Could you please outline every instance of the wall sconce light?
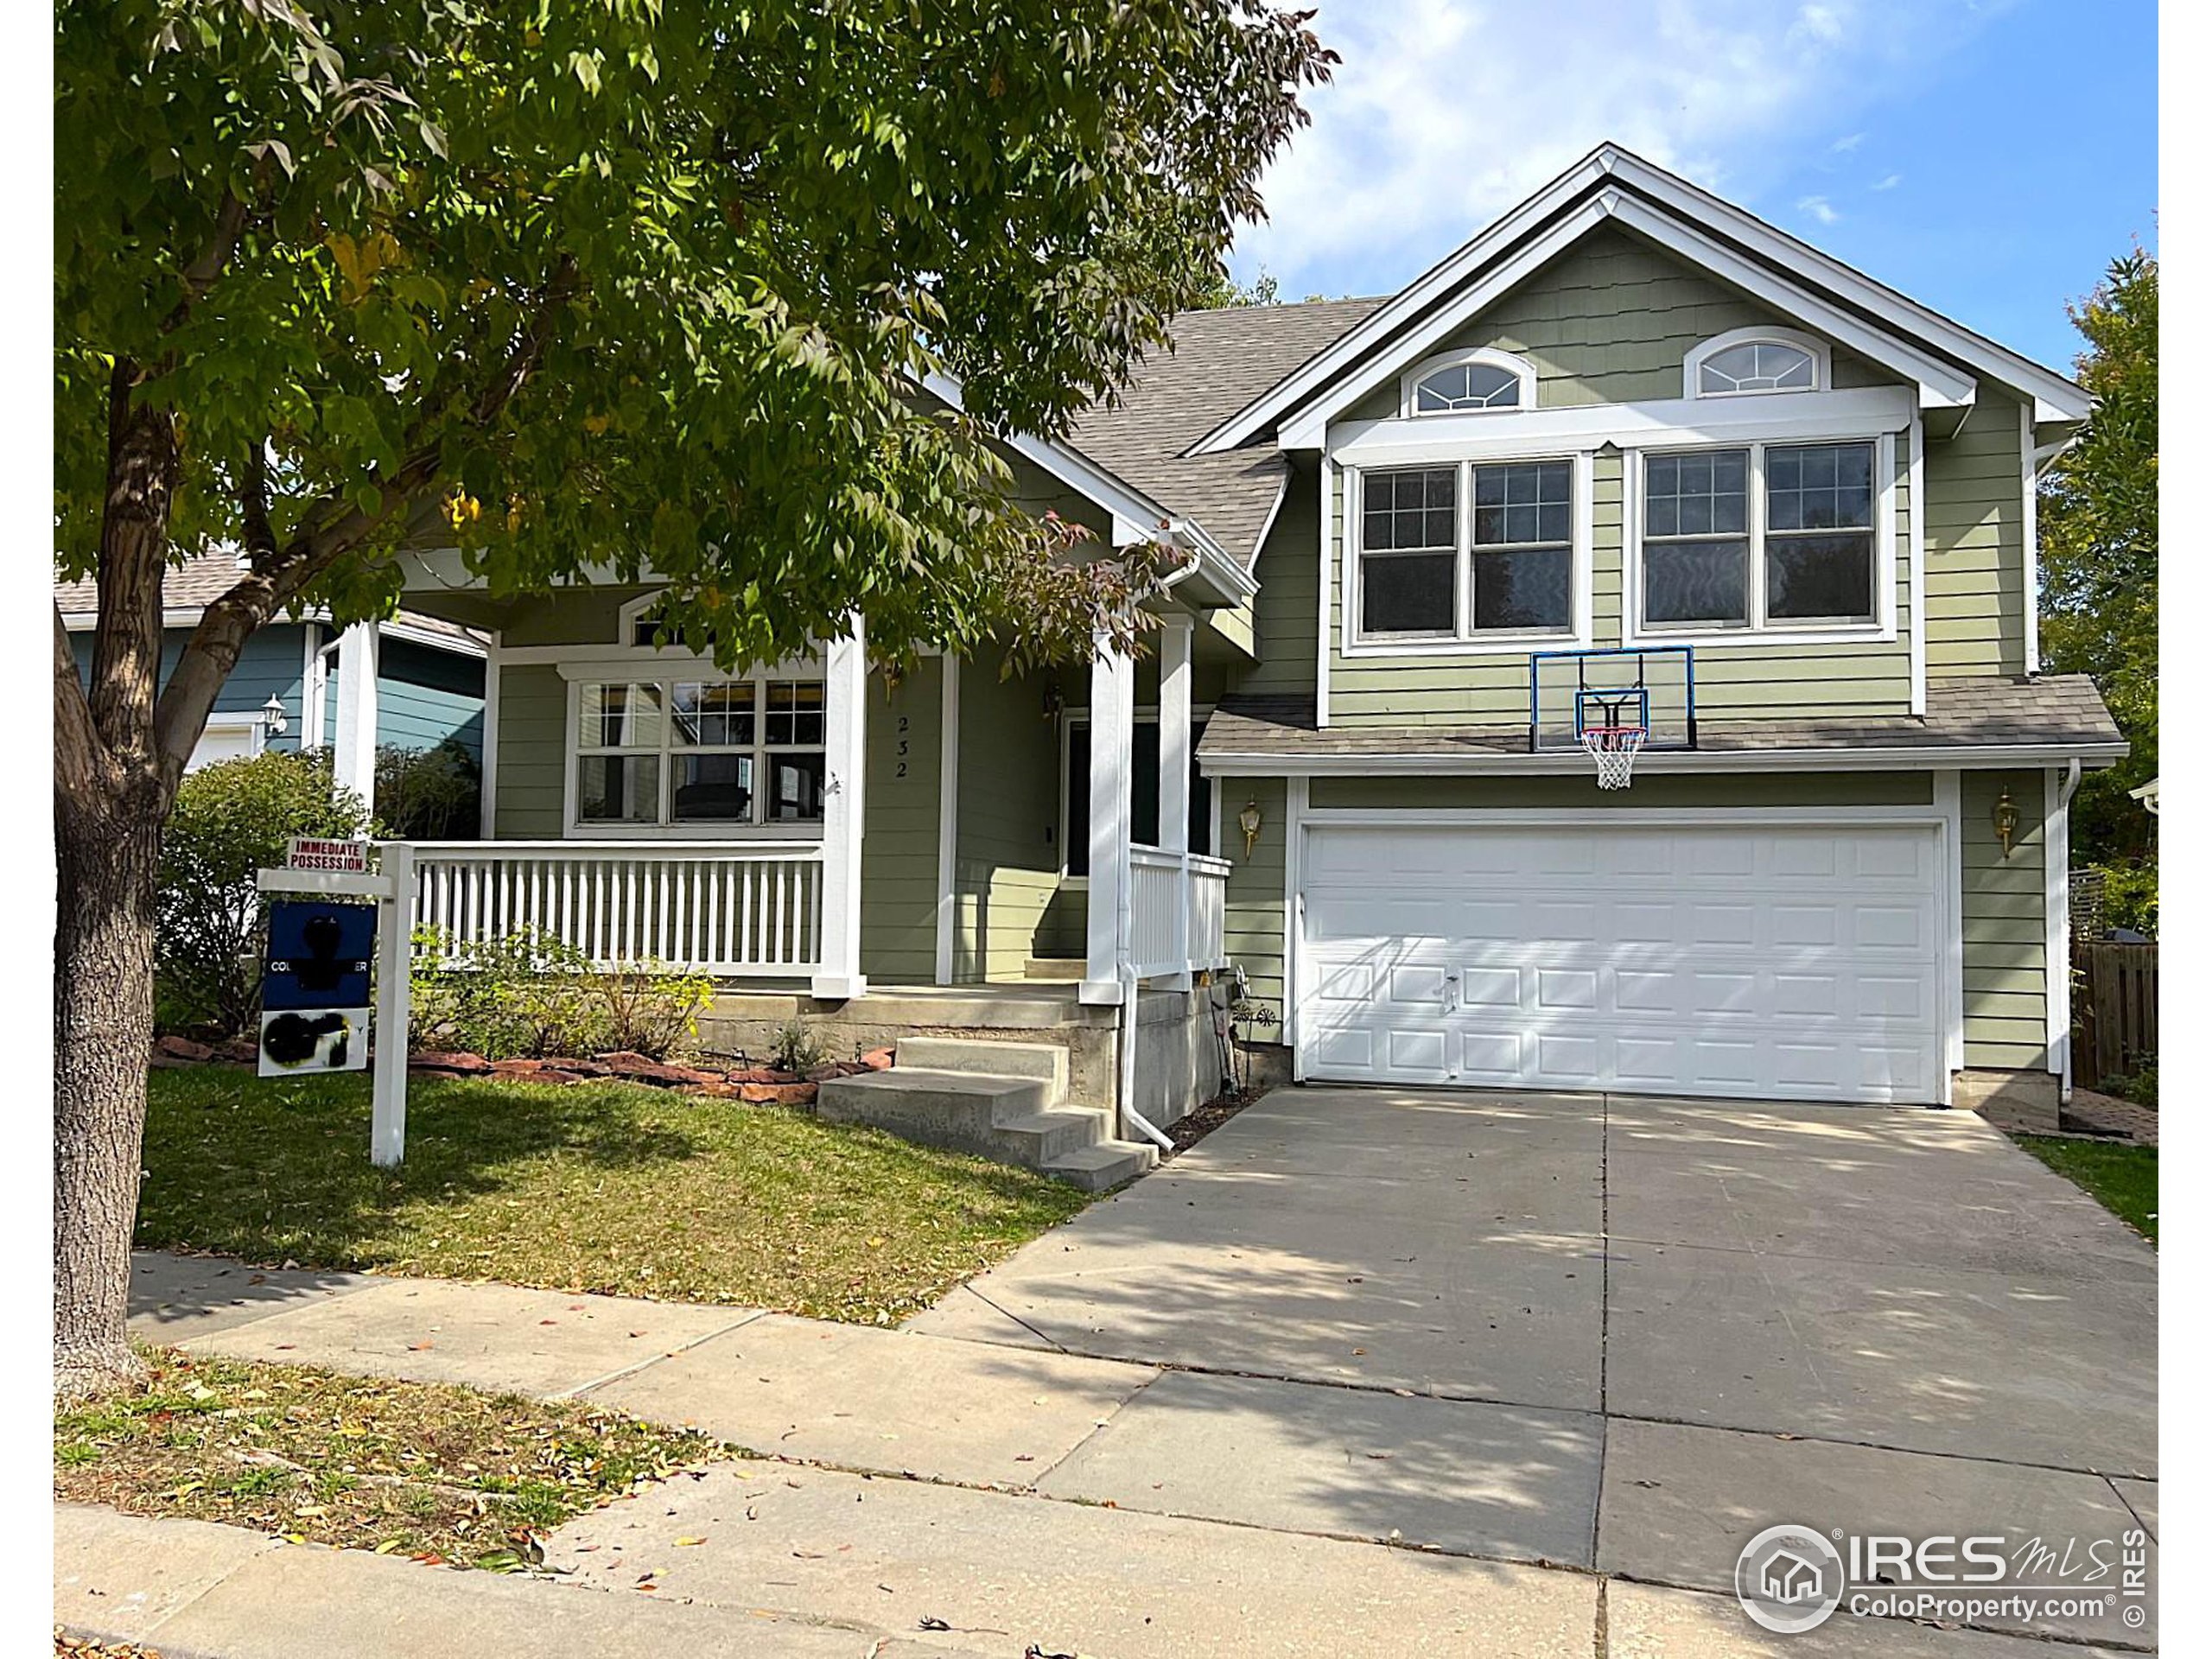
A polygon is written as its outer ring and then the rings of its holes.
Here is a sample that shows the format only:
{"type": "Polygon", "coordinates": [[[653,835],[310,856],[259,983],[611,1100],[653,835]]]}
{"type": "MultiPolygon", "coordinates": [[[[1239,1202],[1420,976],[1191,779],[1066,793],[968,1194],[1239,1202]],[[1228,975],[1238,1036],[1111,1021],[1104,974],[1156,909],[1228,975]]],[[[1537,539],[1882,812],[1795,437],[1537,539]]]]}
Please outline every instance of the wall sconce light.
{"type": "Polygon", "coordinates": [[[260,711],[261,723],[267,736],[282,736],[287,732],[289,722],[285,709],[279,696],[273,692],[260,711]]]}
{"type": "Polygon", "coordinates": [[[1065,699],[1058,683],[1046,683],[1042,697],[1042,717],[1048,721],[1057,720],[1065,709],[1065,699]]]}
{"type": "Polygon", "coordinates": [[[1992,823],[2001,847],[2004,857],[2009,860],[2012,851],[2013,841],[2020,823],[2020,812],[2010,792],[2009,788],[2002,789],[1992,812],[1992,823]]]}
{"type": "Polygon", "coordinates": [[[1250,857],[1263,822],[1262,811],[1255,799],[1249,799],[1237,815],[1237,823],[1244,836],[1246,858],[1250,857]]]}

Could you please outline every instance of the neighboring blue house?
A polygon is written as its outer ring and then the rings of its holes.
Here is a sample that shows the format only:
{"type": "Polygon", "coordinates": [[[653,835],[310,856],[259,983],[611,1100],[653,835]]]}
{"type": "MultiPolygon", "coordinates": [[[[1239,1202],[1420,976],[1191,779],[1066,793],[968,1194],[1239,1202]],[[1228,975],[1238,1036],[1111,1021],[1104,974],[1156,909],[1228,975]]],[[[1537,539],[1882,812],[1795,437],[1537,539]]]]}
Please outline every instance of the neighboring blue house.
{"type": "MultiPolygon", "coordinates": [[[[372,796],[374,751],[380,745],[428,750],[451,738],[482,760],[486,646],[474,632],[442,620],[404,613],[390,622],[340,632],[316,615],[264,626],[250,639],[220,693],[191,766],[254,753],[263,748],[332,747],[339,777],[367,797],[372,796]],[[347,670],[364,654],[374,664],[365,697],[348,683],[347,670]]],[[[235,583],[239,569],[233,556],[218,553],[172,569],[164,582],[164,681],[205,606],[235,583]]],[[[80,673],[88,673],[96,604],[95,585],[87,581],[56,584],[55,597],[74,645],[80,673]]]]}

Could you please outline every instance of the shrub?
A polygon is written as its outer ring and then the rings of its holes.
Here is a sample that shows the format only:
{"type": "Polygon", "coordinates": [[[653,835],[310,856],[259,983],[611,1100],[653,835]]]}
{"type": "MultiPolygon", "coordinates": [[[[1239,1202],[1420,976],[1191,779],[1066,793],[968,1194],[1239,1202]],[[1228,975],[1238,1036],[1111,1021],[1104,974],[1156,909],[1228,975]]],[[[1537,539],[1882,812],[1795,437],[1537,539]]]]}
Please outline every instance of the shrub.
{"type": "Polygon", "coordinates": [[[164,836],[156,940],[157,1007],[166,1025],[213,1028],[226,1037],[244,1031],[252,1019],[259,991],[256,946],[264,904],[255,886],[255,870],[283,864],[288,838],[297,836],[348,837],[366,833],[369,815],[357,794],[335,787],[327,755],[273,750],[200,768],[183,778],[164,836]]]}
{"type": "Polygon", "coordinates": [[[2158,1108],[2158,1068],[2154,1063],[2120,1077],[2107,1080],[2100,1085],[2101,1090],[2154,1110],[2158,1108]]]}
{"type": "Polygon", "coordinates": [[[803,1075],[823,1063],[827,1053],[806,1023],[795,1018],[785,1022],[775,1033],[772,1045],[772,1065],[779,1071],[803,1075]]]}
{"type": "Polygon", "coordinates": [[[2105,878],[2103,894],[2103,918],[2107,926],[2133,929],[2152,939],[2158,938],[2158,872],[2155,861],[2111,863],[2101,867],[2105,878]]]}
{"type": "Polygon", "coordinates": [[[646,963],[601,970],[579,950],[552,936],[530,929],[466,947],[450,948],[438,929],[416,931],[409,1035],[410,1049],[459,1049],[492,1058],[573,1057],[627,1049],[660,1058],[688,1048],[696,1039],[696,1014],[712,1000],[712,981],[646,963]]]}
{"type": "Polygon", "coordinates": [[[413,750],[389,745],[380,747],[377,755],[375,798],[377,814],[385,836],[403,840],[443,840],[475,837],[479,834],[481,778],[480,764],[458,741],[448,738],[433,749],[413,750]]]}

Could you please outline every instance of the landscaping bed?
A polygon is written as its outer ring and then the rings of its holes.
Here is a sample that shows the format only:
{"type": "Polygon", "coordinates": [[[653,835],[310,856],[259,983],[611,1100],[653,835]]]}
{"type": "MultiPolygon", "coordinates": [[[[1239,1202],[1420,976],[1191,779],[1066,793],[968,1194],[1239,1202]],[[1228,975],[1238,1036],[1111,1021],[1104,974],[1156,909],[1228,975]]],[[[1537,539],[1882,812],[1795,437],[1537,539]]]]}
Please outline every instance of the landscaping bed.
{"type": "Polygon", "coordinates": [[[1035,1173],[909,1143],[879,1129],[823,1122],[801,1109],[589,1077],[559,1085],[497,1077],[417,1077],[410,1089],[407,1160],[395,1169],[369,1164],[369,1084],[363,1074],[264,1081],[233,1066],[187,1065],[152,1071],[137,1240],[144,1247],[218,1252],[264,1263],[503,1281],[541,1287],[751,1306],[850,1321],[893,1324],[1086,1205],[1089,1195],[1035,1173]]]}
{"type": "Polygon", "coordinates": [[[217,1522],[307,1542],[404,1554],[420,1560],[512,1571],[542,1559],[538,1539],[572,1516],[725,1452],[721,1445],[696,1432],[660,1427],[575,1402],[544,1403],[444,1385],[351,1377],[301,1367],[187,1357],[172,1350],[146,1350],[150,1373],[143,1390],[54,1414],[54,1492],[58,1500],[107,1505],[132,1515],[217,1522]]]}

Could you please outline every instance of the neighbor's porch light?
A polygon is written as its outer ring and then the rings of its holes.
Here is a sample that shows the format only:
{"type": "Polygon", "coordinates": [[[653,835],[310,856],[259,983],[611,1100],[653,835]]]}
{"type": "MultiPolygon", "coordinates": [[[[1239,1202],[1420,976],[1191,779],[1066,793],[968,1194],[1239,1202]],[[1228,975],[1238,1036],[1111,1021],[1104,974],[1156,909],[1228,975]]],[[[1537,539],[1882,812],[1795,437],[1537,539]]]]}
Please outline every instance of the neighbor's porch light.
{"type": "Polygon", "coordinates": [[[1262,811],[1255,798],[1249,798],[1237,816],[1237,823],[1244,836],[1246,858],[1250,857],[1263,822],[1262,811]]]}
{"type": "Polygon", "coordinates": [[[1992,823],[2005,859],[2012,856],[2014,837],[2018,829],[2021,816],[2019,809],[2013,800],[2009,788],[2004,788],[1993,809],[1992,823]]]}

